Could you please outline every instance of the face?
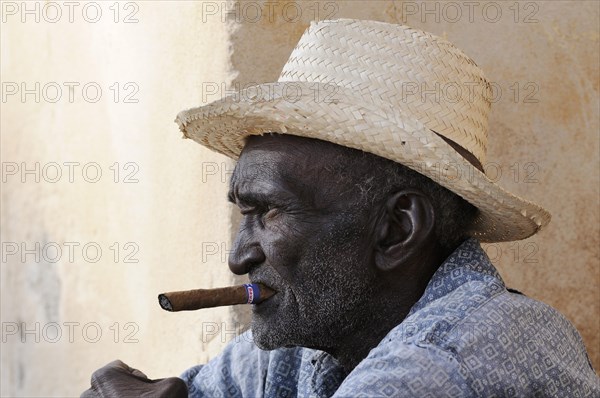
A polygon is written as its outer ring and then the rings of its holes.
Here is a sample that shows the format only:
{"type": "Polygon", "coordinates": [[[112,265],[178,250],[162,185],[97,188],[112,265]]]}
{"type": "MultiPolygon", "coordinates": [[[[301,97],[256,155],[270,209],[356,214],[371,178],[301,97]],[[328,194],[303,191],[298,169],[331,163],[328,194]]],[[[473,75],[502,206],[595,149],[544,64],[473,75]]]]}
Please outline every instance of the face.
{"type": "Polygon", "coordinates": [[[255,342],[263,349],[273,349],[284,346],[303,346],[332,351],[338,341],[359,328],[367,327],[374,317],[368,302],[376,283],[369,252],[369,230],[365,227],[366,213],[351,206],[352,190],[339,184],[339,177],[329,170],[328,164],[343,148],[320,141],[285,135],[264,135],[250,138],[238,162],[232,177],[229,199],[239,207],[243,216],[229,261],[230,269],[237,274],[248,274],[252,283],[261,282],[278,292],[267,300],[253,307],[252,328],[255,342]]]}

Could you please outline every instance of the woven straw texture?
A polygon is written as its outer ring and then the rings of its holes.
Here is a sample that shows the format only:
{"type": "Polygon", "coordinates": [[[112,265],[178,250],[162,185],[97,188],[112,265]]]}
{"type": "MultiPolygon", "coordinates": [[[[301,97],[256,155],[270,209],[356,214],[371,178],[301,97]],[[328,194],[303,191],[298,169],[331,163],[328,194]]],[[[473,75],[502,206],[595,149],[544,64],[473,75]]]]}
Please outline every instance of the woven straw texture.
{"type": "Polygon", "coordinates": [[[300,40],[283,69],[278,82],[254,86],[204,106],[181,112],[176,120],[185,136],[211,149],[237,160],[247,136],[275,132],[320,139],[369,152],[401,163],[419,172],[461,196],[480,210],[470,234],[485,242],[513,241],[526,238],[534,234],[550,221],[550,214],[539,206],[510,194],[495,184],[451,147],[441,136],[453,141],[474,156],[481,164],[485,162],[490,91],[489,84],[475,63],[450,43],[433,35],[404,26],[371,21],[341,19],[312,23],[300,40]]]}

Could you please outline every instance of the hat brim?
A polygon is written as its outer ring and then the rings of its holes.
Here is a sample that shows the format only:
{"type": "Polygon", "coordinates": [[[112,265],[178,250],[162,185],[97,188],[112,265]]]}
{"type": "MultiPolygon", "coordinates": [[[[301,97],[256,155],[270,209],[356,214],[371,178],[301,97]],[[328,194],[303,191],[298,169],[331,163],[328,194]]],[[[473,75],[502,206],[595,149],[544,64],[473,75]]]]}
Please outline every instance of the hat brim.
{"type": "Polygon", "coordinates": [[[496,242],[520,240],[531,236],[550,222],[550,214],[539,206],[505,191],[467,161],[440,137],[415,119],[367,93],[358,93],[345,88],[325,83],[287,82],[277,82],[253,86],[203,106],[180,112],[176,120],[185,136],[215,151],[237,160],[245,144],[246,137],[271,132],[314,138],[365,151],[400,163],[424,175],[460,196],[478,208],[479,212],[470,234],[483,242],[496,242]]]}

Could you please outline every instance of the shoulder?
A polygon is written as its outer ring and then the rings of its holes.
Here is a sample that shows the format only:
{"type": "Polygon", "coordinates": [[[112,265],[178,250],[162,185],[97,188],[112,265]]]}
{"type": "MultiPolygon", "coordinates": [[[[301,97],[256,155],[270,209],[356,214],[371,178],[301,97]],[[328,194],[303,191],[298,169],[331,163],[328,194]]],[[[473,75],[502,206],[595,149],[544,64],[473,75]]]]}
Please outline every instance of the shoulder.
{"type": "Polygon", "coordinates": [[[468,371],[471,379],[470,386],[479,395],[510,395],[536,396],[540,394],[547,396],[584,396],[592,391],[599,393],[599,380],[592,367],[582,340],[574,326],[559,312],[546,304],[520,294],[510,293],[504,289],[488,299],[449,329],[447,334],[433,337],[432,342],[447,351],[452,352],[468,371]]]}
{"type": "Polygon", "coordinates": [[[599,393],[599,380],[589,363],[581,338],[569,321],[548,305],[521,295],[508,292],[500,282],[488,281],[468,281],[457,289],[415,312],[389,334],[347,378],[340,389],[341,397],[353,391],[364,392],[364,396],[381,395],[404,396],[533,396],[540,393],[547,396],[599,393]],[[397,387],[399,392],[392,392],[397,387]]]}
{"type": "Polygon", "coordinates": [[[363,397],[382,396],[407,397],[470,397],[475,395],[469,385],[469,376],[468,372],[452,353],[434,346],[420,346],[410,342],[400,342],[389,340],[371,351],[367,358],[360,363],[348,376],[337,391],[336,396],[344,397],[349,396],[363,397]]]}

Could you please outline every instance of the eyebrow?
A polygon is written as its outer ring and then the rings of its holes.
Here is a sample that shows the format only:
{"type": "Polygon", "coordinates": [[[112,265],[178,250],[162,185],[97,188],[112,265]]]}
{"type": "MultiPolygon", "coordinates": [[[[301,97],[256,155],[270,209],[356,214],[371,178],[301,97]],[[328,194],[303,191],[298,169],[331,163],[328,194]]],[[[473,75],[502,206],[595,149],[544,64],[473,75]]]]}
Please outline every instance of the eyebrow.
{"type": "Polygon", "coordinates": [[[239,191],[236,196],[231,190],[228,194],[228,201],[234,204],[238,204],[238,201],[244,204],[251,205],[262,205],[273,202],[273,198],[272,195],[256,192],[240,193],[239,191]]]}
{"type": "Polygon", "coordinates": [[[236,203],[234,195],[232,191],[230,190],[227,195],[227,198],[228,202],[235,204],[236,203]]]}

